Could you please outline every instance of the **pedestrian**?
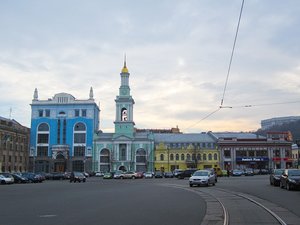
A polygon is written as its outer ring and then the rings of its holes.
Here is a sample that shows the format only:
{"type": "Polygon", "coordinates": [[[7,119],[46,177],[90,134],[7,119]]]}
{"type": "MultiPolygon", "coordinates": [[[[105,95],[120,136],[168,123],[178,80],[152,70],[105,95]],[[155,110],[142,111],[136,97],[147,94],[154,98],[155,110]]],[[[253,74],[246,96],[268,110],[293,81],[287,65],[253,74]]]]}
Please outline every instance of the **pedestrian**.
{"type": "Polygon", "coordinates": [[[228,168],[227,170],[227,177],[231,176],[230,175],[230,172],[228,168]]]}

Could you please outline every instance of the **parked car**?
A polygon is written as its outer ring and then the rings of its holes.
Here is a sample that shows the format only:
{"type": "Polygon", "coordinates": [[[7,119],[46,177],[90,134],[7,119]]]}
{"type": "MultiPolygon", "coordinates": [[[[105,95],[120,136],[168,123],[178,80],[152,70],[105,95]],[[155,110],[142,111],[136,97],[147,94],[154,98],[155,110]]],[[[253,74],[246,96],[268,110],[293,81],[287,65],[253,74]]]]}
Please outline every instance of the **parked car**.
{"type": "Polygon", "coordinates": [[[104,173],[102,172],[96,172],[95,175],[97,177],[103,177],[104,175],[104,173]]]}
{"type": "Polygon", "coordinates": [[[151,172],[145,172],[144,174],[144,178],[153,178],[153,173],[151,172]]]}
{"type": "Polygon", "coordinates": [[[144,177],[144,173],[142,172],[136,172],[136,178],[143,178],[144,177]]]}
{"type": "Polygon", "coordinates": [[[232,176],[242,176],[243,175],[243,171],[241,170],[236,169],[232,171],[232,176]]]}
{"type": "Polygon", "coordinates": [[[134,172],[129,171],[122,173],[120,178],[123,179],[136,179],[137,178],[137,174],[134,172]]]}
{"type": "Polygon", "coordinates": [[[199,186],[202,185],[208,186],[211,185],[215,185],[216,182],[215,179],[216,174],[214,172],[207,170],[196,170],[189,179],[189,186],[192,187],[195,185],[199,186]]]}
{"type": "Polygon", "coordinates": [[[270,182],[270,185],[279,186],[280,184],[280,179],[282,174],[284,170],[285,169],[273,169],[270,174],[269,178],[270,182]]]}
{"type": "Polygon", "coordinates": [[[249,169],[245,169],[244,174],[246,176],[253,176],[254,174],[253,169],[247,168],[249,169]]]}
{"type": "Polygon", "coordinates": [[[164,175],[165,178],[173,178],[174,176],[175,175],[171,172],[165,172],[164,175]]]}
{"type": "Polygon", "coordinates": [[[3,184],[12,184],[14,183],[14,179],[13,176],[8,173],[0,173],[0,183],[3,184]]]}
{"type": "Polygon", "coordinates": [[[179,175],[180,174],[184,171],[181,169],[175,169],[173,172],[174,176],[177,178],[179,175]]]}
{"type": "Polygon", "coordinates": [[[27,173],[22,173],[22,176],[27,178],[29,181],[29,183],[41,183],[42,181],[38,175],[34,173],[29,173],[29,172],[27,173]]]}
{"type": "Polygon", "coordinates": [[[122,178],[122,174],[125,172],[119,170],[119,171],[114,172],[113,178],[116,179],[121,179],[122,178]]]}
{"type": "Polygon", "coordinates": [[[29,181],[27,178],[22,176],[18,174],[10,174],[12,175],[14,179],[14,183],[28,183],[29,181]]]}
{"type": "Polygon", "coordinates": [[[54,180],[61,180],[65,179],[65,177],[64,173],[58,172],[53,172],[52,174],[51,172],[51,177],[52,175],[51,179],[54,180]]]}
{"type": "Polygon", "coordinates": [[[103,176],[103,179],[110,179],[114,178],[113,173],[109,172],[105,172],[103,176]]]}
{"type": "Polygon", "coordinates": [[[154,175],[154,178],[163,178],[163,173],[160,171],[156,171],[154,175]]]}
{"type": "Polygon", "coordinates": [[[80,183],[81,182],[86,182],[86,178],[82,172],[72,172],[70,176],[70,182],[74,182],[75,183],[76,181],[80,183]]]}
{"type": "Polygon", "coordinates": [[[288,190],[297,189],[295,188],[300,188],[300,169],[285,169],[282,174],[280,180],[280,187],[282,188],[286,188],[288,190]]]}
{"type": "Polygon", "coordinates": [[[183,179],[187,177],[191,177],[194,172],[198,170],[196,169],[186,169],[188,170],[184,170],[182,173],[178,174],[177,178],[179,179],[183,179]]]}

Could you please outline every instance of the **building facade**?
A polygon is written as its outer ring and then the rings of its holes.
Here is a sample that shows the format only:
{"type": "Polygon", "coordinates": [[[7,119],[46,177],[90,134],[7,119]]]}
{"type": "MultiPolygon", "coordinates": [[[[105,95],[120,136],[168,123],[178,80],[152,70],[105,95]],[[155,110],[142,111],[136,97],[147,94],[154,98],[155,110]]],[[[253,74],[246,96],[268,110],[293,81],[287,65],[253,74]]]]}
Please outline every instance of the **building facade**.
{"type": "Polygon", "coordinates": [[[274,133],[269,133],[267,137],[261,136],[254,134],[250,133],[222,132],[209,133],[216,139],[217,143],[221,156],[221,160],[220,164],[223,169],[244,169],[248,168],[259,169],[284,168],[288,168],[292,167],[292,150],[291,148],[292,144],[291,140],[284,138],[286,137],[278,134],[278,132],[274,133]]]}
{"type": "Polygon", "coordinates": [[[176,169],[181,169],[196,168],[200,169],[215,168],[215,169],[220,168],[219,161],[220,163],[220,157],[219,152],[216,147],[216,142],[211,136],[206,133],[174,134],[171,133],[167,134],[154,134],[155,146],[155,170],[159,170],[165,172],[169,171],[173,171],[176,169]]]}
{"type": "Polygon", "coordinates": [[[18,123],[17,121],[0,117],[0,172],[24,172],[28,170],[29,153],[29,149],[30,129],[18,123]]]}
{"type": "Polygon", "coordinates": [[[96,134],[94,138],[95,150],[93,153],[93,167],[94,171],[100,171],[104,172],[121,170],[126,171],[153,171],[154,161],[153,163],[154,153],[153,154],[154,145],[153,134],[148,131],[137,131],[134,126],[135,126],[133,118],[133,107],[135,103],[130,93],[129,78],[130,75],[126,66],[126,62],[124,62],[124,66],[120,74],[121,80],[121,84],[119,89],[119,93],[115,100],[116,106],[115,119],[114,123],[115,127],[115,133],[102,133],[101,131],[96,134]]]}
{"type": "Polygon", "coordinates": [[[288,117],[279,117],[263,120],[261,122],[261,129],[264,130],[268,129],[274,126],[281,125],[285,124],[283,123],[287,123],[294,122],[300,120],[300,116],[290,116],[288,117]]]}
{"type": "Polygon", "coordinates": [[[54,172],[77,171],[92,171],[92,165],[93,133],[97,131],[99,126],[99,114],[100,110],[93,98],[93,90],[91,87],[88,100],[79,100],[70,94],[64,93],[55,94],[54,97],[46,100],[40,100],[38,97],[38,92],[35,88],[34,97],[31,106],[32,113],[31,118],[30,161],[30,170],[37,172],[54,172]]]}

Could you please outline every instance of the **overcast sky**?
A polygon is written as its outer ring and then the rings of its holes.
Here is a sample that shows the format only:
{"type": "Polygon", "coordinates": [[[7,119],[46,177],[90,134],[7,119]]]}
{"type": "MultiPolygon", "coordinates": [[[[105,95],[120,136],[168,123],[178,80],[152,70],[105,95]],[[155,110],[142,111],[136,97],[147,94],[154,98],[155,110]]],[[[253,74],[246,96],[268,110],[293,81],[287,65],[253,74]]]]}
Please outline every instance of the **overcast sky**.
{"type": "Polygon", "coordinates": [[[131,93],[135,101],[134,110],[134,119],[137,128],[169,128],[177,126],[184,132],[223,131],[251,131],[259,129],[261,120],[275,117],[300,116],[300,0],[245,0],[236,47],[223,104],[234,108],[224,108],[207,117],[211,113],[218,109],[221,103],[232,48],[242,1],[238,0],[150,0],[116,0],[112,1],[90,0],[86,1],[72,0],[30,0],[16,1],[2,0],[0,4],[0,116],[8,118],[12,108],[11,118],[30,128],[31,110],[30,106],[35,88],[39,90],[39,99],[50,99],[57,93],[64,92],[72,94],[76,99],[88,99],[90,86],[94,88],[94,97],[100,105],[100,129],[106,132],[114,132],[115,100],[120,84],[120,76],[125,52],[130,76],[131,93]],[[239,107],[246,105],[260,105],[251,107],[239,107]]]}

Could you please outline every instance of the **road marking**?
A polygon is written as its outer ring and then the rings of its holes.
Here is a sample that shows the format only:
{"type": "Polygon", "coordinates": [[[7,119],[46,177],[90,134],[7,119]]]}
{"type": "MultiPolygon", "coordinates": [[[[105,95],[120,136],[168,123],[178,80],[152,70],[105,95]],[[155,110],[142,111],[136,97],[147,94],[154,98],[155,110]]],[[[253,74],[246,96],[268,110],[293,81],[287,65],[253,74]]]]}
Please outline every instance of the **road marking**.
{"type": "Polygon", "coordinates": [[[46,215],[41,215],[38,217],[43,218],[49,218],[58,216],[53,214],[50,214],[46,215]]]}

